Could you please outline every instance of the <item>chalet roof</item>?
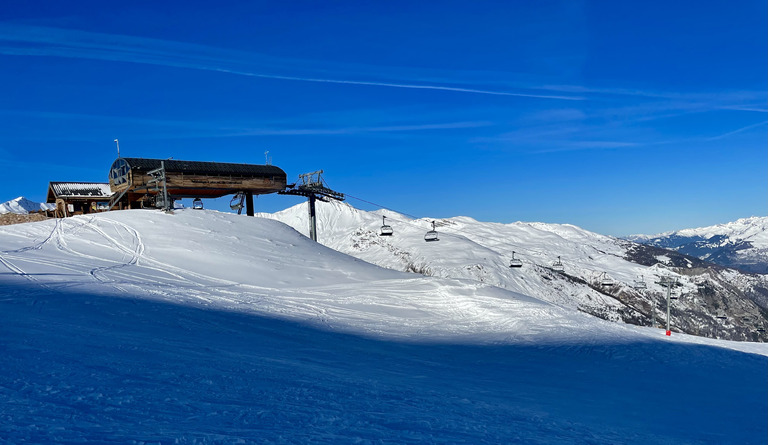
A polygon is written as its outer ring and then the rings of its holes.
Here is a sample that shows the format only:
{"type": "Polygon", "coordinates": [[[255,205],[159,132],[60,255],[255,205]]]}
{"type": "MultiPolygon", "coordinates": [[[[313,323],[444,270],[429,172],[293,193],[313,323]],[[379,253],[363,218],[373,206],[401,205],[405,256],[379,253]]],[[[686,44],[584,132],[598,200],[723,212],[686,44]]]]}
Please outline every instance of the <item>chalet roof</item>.
{"type": "Polygon", "coordinates": [[[122,158],[127,162],[131,169],[144,172],[156,169],[161,167],[161,162],[163,160],[166,172],[173,173],[179,173],[201,175],[220,175],[267,177],[286,177],[286,173],[278,167],[271,165],[264,165],[210,162],[191,161],[187,161],[168,159],[164,160],[158,159],[136,158],[122,158]]]}
{"type": "Polygon", "coordinates": [[[109,198],[112,194],[108,183],[65,182],[50,182],[48,191],[47,202],[54,202],[58,198],[109,198]]]}

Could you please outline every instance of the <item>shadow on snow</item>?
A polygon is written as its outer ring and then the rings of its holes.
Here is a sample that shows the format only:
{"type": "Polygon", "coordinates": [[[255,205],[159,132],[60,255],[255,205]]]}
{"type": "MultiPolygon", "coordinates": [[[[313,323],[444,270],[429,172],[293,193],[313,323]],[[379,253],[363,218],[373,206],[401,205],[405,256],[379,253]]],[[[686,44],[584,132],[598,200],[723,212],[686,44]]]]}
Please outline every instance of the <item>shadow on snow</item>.
{"type": "Polygon", "coordinates": [[[164,443],[227,442],[337,443],[342,442],[463,443],[764,443],[768,428],[768,358],[713,347],[656,342],[583,346],[567,345],[472,345],[403,343],[334,332],[275,318],[135,298],[64,292],[3,285],[0,289],[0,442],[123,442],[129,440],[164,443]]]}

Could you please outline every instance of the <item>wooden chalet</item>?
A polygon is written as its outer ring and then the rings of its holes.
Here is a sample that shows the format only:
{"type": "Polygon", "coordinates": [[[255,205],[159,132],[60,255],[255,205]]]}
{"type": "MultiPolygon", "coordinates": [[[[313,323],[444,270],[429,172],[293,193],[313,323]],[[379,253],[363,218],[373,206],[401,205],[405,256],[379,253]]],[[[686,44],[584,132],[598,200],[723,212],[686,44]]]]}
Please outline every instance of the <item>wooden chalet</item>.
{"type": "Polygon", "coordinates": [[[113,162],[109,175],[109,188],[115,194],[110,205],[116,208],[132,208],[155,207],[163,191],[163,182],[158,179],[158,171],[162,171],[165,179],[165,186],[170,199],[187,198],[214,198],[241,193],[245,195],[248,215],[253,215],[253,195],[274,193],[286,189],[286,173],[276,166],[264,165],[187,161],[168,159],[124,158],[120,157],[113,162]]]}
{"type": "Polygon", "coordinates": [[[62,182],[50,182],[48,189],[46,203],[54,203],[56,207],[54,213],[55,217],[64,217],[79,214],[84,214],[98,212],[108,210],[108,203],[112,195],[109,183],[62,182]]]}

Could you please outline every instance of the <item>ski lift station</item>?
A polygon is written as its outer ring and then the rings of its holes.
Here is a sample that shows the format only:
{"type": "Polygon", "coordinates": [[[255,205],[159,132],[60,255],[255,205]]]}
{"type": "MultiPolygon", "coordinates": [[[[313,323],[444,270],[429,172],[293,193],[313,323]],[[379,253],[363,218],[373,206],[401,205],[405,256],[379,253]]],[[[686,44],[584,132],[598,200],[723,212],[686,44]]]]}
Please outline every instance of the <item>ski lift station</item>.
{"type": "Polygon", "coordinates": [[[263,165],[186,161],[167,159],[126,158],[120,157],[113,162],[109,174],[109,186],[112,192],[110,207],[120,209],[154,207],[166,207],[168,199],[195,198],[195,207],[202,208],[201,198],[218,198],[223,196],[240,194],[244,199],[248,216],[254,216],[253,195],[276,193],[287,188],[287,176],[283,170],[273,165],[263,165]]]}

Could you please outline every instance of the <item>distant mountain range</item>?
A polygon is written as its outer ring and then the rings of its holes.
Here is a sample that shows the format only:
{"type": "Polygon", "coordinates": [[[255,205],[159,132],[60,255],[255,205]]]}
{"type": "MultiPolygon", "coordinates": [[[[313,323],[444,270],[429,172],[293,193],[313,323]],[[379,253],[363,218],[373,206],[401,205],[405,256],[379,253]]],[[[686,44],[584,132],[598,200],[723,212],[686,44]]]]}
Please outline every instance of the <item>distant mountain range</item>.
{"type": "Polygon", "coordinates": [[[634,235],[626,238],[635,242],[672,250],[726,267],[739,269],[750,273],[768,274],[768,217],[750,217],[727,223],[707,227],[668,232],[656,235],[634,235]]]}
{"type": "Polygon", "coordinates": [[[44,203],[40,203],[29,200],[24,197],[19,197],[0,204],[0,214],[12,213],[19,214],[27,214],[31,212],[38,212],[42,210],[52,210],[56,207],[52,204],[44,203]]]}

